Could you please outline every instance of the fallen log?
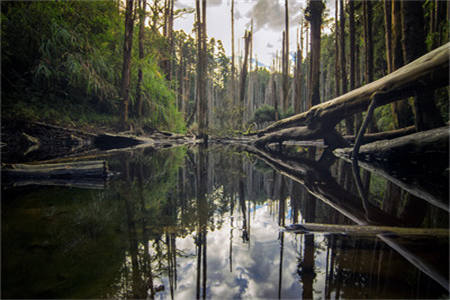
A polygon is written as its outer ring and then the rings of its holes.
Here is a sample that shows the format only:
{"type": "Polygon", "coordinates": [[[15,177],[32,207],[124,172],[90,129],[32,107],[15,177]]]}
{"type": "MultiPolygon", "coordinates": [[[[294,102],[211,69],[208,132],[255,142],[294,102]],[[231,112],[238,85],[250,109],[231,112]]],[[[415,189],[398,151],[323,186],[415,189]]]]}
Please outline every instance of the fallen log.
{"type": "MultiPolygon", "coordinates": [[[[408,127],[407,127],[390,131],[386,131],[377,133],[367,133],[363,136],[362,141],[362,143],[369,143],[380,140],[387,140],[415,133],[416,131],[415,126],[410,126],[408,127]]],[[[356,138],[356,137],[351,135],[347,135],[343,137],[347,142],[354,143],[356,138]]]]}
{"type": "MultiPolygon", "coordinates": [[[[377,95],[377,106],[381,106],[414,95],[424,88],[433,89],[449,85],[449,57],[448,52],[450,47],[450,43],[447,43],[384,77],[357,89],[353,90],[330,101],[316,105],[306,112],[289,117],[276,122],[257,132],[258,137],[275,131],[298,126],[305,126],[319,133],[322,133],[334,128],[339,121],[356,113],[366,111],[374,95],[377,95]]],[[[290,136],[286,135],[282,138],[289,139],[294,139],[290,136]]],[[[316,136],[313,138],[321,138],[321,136],[316,136]]]]}
{"type": "MultiPolygon", "coordinates": [[[[327,180],[332,176],[326,173],[321,172],[320,167],[314,171],[314,164],[305,162],[295,164],[295,161],[289,161],[276,158],[272,155],[254,147],[244,145],[243,147],[248,151],[256,155],[274,169],[284,175],[305,186],[306,190],[318,199],[329,205],[359,225],[383,225],[387,224],[396,226],[400,225],[395,218],[386,218],[388,215],[376,207],[372,206],[368,207],[371,216],[369,219],[360,202],[355,202],[356,198],[345,190],[334,181],[327,180]],[[315,174],[320,177],[312,176],[315,174]]],[[[444,275],[432,264],[409,248],[390,236],[385,234],[375,235],[387,244],[407,260],[446,289],[449,290],[449,282],[448,277],[444,275]]]]}
{"type": "Polygon", "coordinates": [[[7,182],[4,186],[6,188],[16,187],[33,186],[58,186],[74,188],[87,189],[104,189],[106,185],[106,179],[101,177],[97,178],[55,178],[51,179],[45,178],[35,178],[31,179],[23,178],[18,178],[11,182],[7,182]]]}
{"type": "Polygon", "coordinates": [[[329,224],[307,223],[303,223],[301,224],[293,224],[285,227],[285,231],[296,233],[308,233],[312,232],[345,234],[354,235],[373,235],[382,234],[386,236],[392,235],[411,236],[443,237],[450,237],[450,229],[442,228],[413,228],[403,227],[381,226],[374,226],[368,225],[364,226],[358,225],[347,225],[329,224]]]}
{"type": "Polygon", "coordinates": [[[16,164],[6,165],[2,170],[2,178],[6,181],[15,181],[18,179],[45,179],[66,178],[64,179],[73,178],[106,178],[108,174],[108,169],[106,161],[100,161],[81,161],[70,163],[42,164],[16,164]]]}
{"type": "MultiPolygon", "coordinates": [[[[413,163],[419,159],[424,160],[443,160],[448,161],[449,147],[449,126],[416,133],[390,140],[383,140],[364,145],[359,148],[358,160],[369,161],[383,161],[391,163],[400,162],[406,160],[413,163]]],[[[351,158],[353,148],[339,148],[334,150],[334,154],[339,157],[351,158]]]]}

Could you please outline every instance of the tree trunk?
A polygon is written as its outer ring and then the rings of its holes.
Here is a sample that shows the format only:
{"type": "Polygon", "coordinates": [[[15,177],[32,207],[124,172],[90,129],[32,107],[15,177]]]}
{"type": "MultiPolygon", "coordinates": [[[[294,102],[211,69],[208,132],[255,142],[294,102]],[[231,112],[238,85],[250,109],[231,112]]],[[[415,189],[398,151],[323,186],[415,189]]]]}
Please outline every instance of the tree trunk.
{"type": "Polygon", "coordinates": [[[301,69],[302,64],[303,56],[302,58],[303,46],[303,35],[302,28],[300,25],[300,32],[301,48],[299,44],[297,44],[296,66],[295,86],[294,107],[294,113],[297,114],[301,112],[302,90],[302,83],[303,79],[302,72],[302,67],[301,69]]]}
{"type": "Polygon", "coordinates": [[[384,17],[385,33],[386,56],[387,66],[387,72],[390,73],[393,71],[392,60],[392,29],[391,0],[383,0],[384,17]]]}
{"type": "MultiPolygon", "coordinates": [[[[424,19],[424,14],[421,2],[414,1],[401,2],[402,35],[403,33],[402,44],[403,56],[406,63],[410,62],[424,54],[426,50],[425,42],[424,19]]],[[[415,121],[416,129],[420,131],[438,127],[445,125],[442,118],[434,102],[434,91],[430,91],[425,88],[423,88],[416,96],[414,100],[415,114],[416,116],[415,121]]]]}
{"type": "Polygon", "coordinates": [[[318,1],[310,0],[308,4],[309,14],[307,18],[311,25],[311,51],[310,80],[310,87],[308,105],[308,109],[315,105],[320,104],[320,59],[321,39],[321,35],[322,13],[324,9],[324,5],[322,1],[318,1]]]}
{"type": "Polygon", "coordinates": [[[335,0],[335,8],[336,6],[335,13],[335,97],[341,95],[340,88],[340,80],[341,78],[340,73],[339,46],[339,40],[338,19],[338,7],[339,3],[338,0],[335,0]]]}
{"type": "Polygon", "coordinates": [[[236,104],[236,97],[235,93],[236,89],[235,82],[235,46],[234,27],[234,0],[231,0],[231,35],[232,59],[231,70],[232,90],[232,94],[231,92],[232,98],[232,103],[236,104]]]}
{"type": "MultiPolygon", "coordinates": [[[[346,61],[345,46],[345,16],[344,1],[340,0],[340,48],[341,74],[341,83],[342,85],[341,90],[344,95],[348,91],[347,84],[346,61]]],[[[347,134],[354,134],[353,121],[353,116],[352,116],[345,119],[346,131],[347,134]]]]}
{"type": "MultiPolygon", "coordinates": [[[[374,46],[373,42],[372,25],[373,18],[372,3],[371,1],[363,1],[364,19],[364,34],[365,32],[364,38],[365,42],[366,64],[366,73],[365,80],[366,84],[371,83],[374,79],[374,70],[373,72],[374,64],[374,59],[373,52],[374,46]]],[[[376,132],[377,130],[374,118],[373,118],[369,124],[368,132],[376,132]]]]}
{"type": "MultiPolygon", "coordinates": [[[[404,64],[401,43],[402,36],[401,21],[400,1],[392,0],[391,4],[392,16],[391,20],[392,22],[392,63],[391,65],[393,69],[390,71],[393,71],[403,66],[404,64]]],[[[400,128],[406,127],[412,125],[412,121],[413,117],[411,108],[407,100],[401,100],[391,104],[391,109],[393,114],[395,127],[400,128]]]]}
{"type": "Polygon", "coordinates": [[[251,33],[248,31],[246,31],[244,39],[245,44],[244,49],[244,60],[243,67],[241,71],[241,75],[240,96],[240,102],[242,111],[241,114],[241,126],[244,127],[244,121],[245,99],[245,93],[246,81],[248,69],[248,62],[249,46],[251,38],[251,33]]]}
{"type": "Polygon", "coordinates": [[[130,82],[131,60],[132,45],[133,35],[133,4],[134,0],[126,0],[125,23],[125,28],[123,52],[122,78],[121,83],[122,110],[122,126],[125,130],[128,122],[128,115],[129,93],[130,82]]]}
{"type": "Polygon", "coordinates": [[[144,48],[143,44],[144,36],[144,29],[146,5],[146,0],[139,0],[139,32],[138,36],[139,50],[139,58],[138,79],[136,88],[137,108],[137,114],[138,118],[142,118],[143,101],[141,91],[141,85],[143,77],[143,73],[141,64],[143,63],[144,53],[144,48]]]}
{"type": "Polygon", "coordinates": [[[284,64],[283,85],[283,111],[286,115],[288,108],[288,101],[289,79],[289,21],[288,4],[288,0],[285,0],[285,28],[284,51],[284,64]]]}

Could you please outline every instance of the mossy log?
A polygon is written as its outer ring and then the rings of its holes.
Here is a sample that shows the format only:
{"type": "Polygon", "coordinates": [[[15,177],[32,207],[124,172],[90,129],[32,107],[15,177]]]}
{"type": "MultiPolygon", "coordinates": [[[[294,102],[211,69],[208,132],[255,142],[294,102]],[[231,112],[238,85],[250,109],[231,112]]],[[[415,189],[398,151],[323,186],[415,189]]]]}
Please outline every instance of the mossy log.
{"type": "Polygon", "coordinates": [[[374,96],[377,95],[377,106],[384,105],[414,95],[424,89],[434,89],[449,85],[449,55],[450,43],[447,43],[384,77],[373,82],[351,91],[332,100],[317,105],[305,112],[280,120],[257,132],[259,138],[254,143],[260,146],[267,140],[271,140],[270,135],[275,134],[274,132],[288,128],[303,126],[301,130],[301,136],[296,130],[292,131],[293,135],[289,134],[289,132],[283,131],[283,136],[277,136],[278,140],[286,140],[302,138],[315,139],[324,137],[321,135],[333,129],[339,121],[352,115],[366,110],[374,96]]]}
{"type": "Polygon", "coordinates": [[[301,224],[294,224],[286,226],[285,230],[289,232],[300,233],[312,233],[316,232],[323,233],[333,233],[355,235],[373,235],[382,234],[387,236],[389,235],[412,236],[441,237],[450,237],[450,229],[442,228],[415,228],[403,227],[381,226],[375,226],[345,225],[329,224],[307,223],[301,224]]]}

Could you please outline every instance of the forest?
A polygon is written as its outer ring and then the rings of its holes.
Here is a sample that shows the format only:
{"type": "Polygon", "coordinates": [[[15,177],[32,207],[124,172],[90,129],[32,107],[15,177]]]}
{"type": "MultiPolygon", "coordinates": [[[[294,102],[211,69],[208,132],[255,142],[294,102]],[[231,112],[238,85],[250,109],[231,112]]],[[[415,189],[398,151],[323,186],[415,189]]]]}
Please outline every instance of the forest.
{"type": "Polygon", "coordinates": [[[449,2],[437,0],[410,1],[406,0],[129,0],[55,1],[1,1],[1,205],[1,294],[2,298],[91,299],[108,298],[169,299],[398,298],[449,298],[449,70],[449,2]],[[227,35],[218,38],[217,28],[227,35]]]}
{"type": "MultiPolygon", "coordinates": [[[[253,21],[243,37],[243,47],[236,52],[234,31],[234,0],[229,13],[232,24],[232,54],[227,54],[221,41],[206,37],[206,1],[196,1],[195,8],[174,9],[174,0],[137,1],[51,2],[2,2],[2,116],[5,121],[12,120],[40,121],[57,125],[94,130],[99,127],[111,131],[129,131],[135,134],[151,133],[155,129],[182,133],[191,132],[198,136],[231,136],[260,129],[275,121],[306,111],[313,106],[325,102],[385,76],[430,51],[448,42],[448,3],[444,1],[326,1],[306,1],[298,26],[289,29],[288,1],[284,1],[286,22],[280,36],[289,37],[289,30],[297,31],[297,49],[289,49],[289,41],[285,38],[270,67],[261,67],[256,60],[258,49],[252,49],[253,21]],[[193,32],[174,30],[174,21],[186,14],[196,14],[193,32]],[[332,4],[337,8],[332,16],[329,8],[332,4]]],[[[448,87],[444,87],[376,108],[368,130],[373,133],[392,130],[415,125],[421,130],[443,126],[448,120],[448,87]]],[[[336,129],[343,134],[352,135],[361,127],[362,115],[358,113],[338,123],[336,129]]]]}

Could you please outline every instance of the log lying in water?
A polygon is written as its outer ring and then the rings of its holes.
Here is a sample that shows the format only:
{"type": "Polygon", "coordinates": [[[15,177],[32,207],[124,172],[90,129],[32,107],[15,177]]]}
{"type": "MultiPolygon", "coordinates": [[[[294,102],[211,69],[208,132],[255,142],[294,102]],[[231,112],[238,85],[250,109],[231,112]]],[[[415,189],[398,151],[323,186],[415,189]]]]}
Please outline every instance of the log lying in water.
{"type": "Polygon", "coordinates": [[[333,127],[341,120],[356,113],[365,111],[368,107],[374,93],[380,93],[383,95],[379,99],[379,105],[387,104],[404,98],[408,96],[413,96],[416,91],[425,87],[432,89],[443,86],[448,86],[449,57],[448,52],[450,47],[450,43],[447,43],[382,78],[351,91],[330,101],[319,104],[307,111],[281,120],[274,123],[262,130],[258,131],[258,134],[263,134],[281,129],[295,126],[308,125],[308,127],[313,128],[312,124],[325,123],[333,123],[333,127]]]}
{"type": "Polygon", "coordinates": [[[67,179],[80,178],[106,178],[108,174],[108,169],[106,161],[101,161],[98,160],[94,161],[81,161],[69,163],[43,164],[11,164],[2,169],[2,177],[8,181],[14,181],[20,178],[25,179],[48,179],[63,178],[67,179]]]}
{"type": "Polygon", "coordinates": [[[382,234],[386,236],[391,235],[414,236],[444,237],[450,237],[450,230],[443,228],[412,228],[402,227],[380,226],[343,225],[329,224],[307,223],[295,224],[286,226],[285,230],[289,232],[300,233],[316,232],[327,233],[337,233],[355,235],[373,235],[382,234]]]}
{"type": "Polygon", "coordinates": [[[257,132],[260,138],[255,140],[255,144],[260,147],[270,142],[300,139],[315,139],[322,138],[333,129],[339,121],[356,113],[365,111],[375,96],[377,97],[377,106],[381,106],[416,94],[425,88],[431,90],[448,85],[449,79],[449,58],[448,51],[450,47],[450,43],[447,43],[386,76],[327,102],[319,104],[305,112],[276,122],[257,132]],[[298,127],[303,126],[298,130],[286,131],[286,128],[298,127]]]}
{"type": "MultiPolygon", "coordinates": [[[[370,143],[375,141],[387,139],[387,140],[396,138],[407,135],[412,134],[416,132],[415,126],[410,126],[408,127],[407,127],[390,131],[386,131],[377,133],[366,133],[363,137],[362,143],[370,143]]],[[[355,136],[347,135],[343,138],[349,142],[354,143],[356,138],[355,136]]]]}
{"type": "MultiPolygon", "coordinates": [[[[403,160],[407,159],[412,160],[427,156],[435,160],[441,157],[445,159],[448,158],[449,148],[449,126],[416,133],[390,140],[379,141],[364,145],[359,150],[358,159],[369,161],[390,161],[403,160]]],[[[334,150],[335,155],[341,157],[350,158],[353,148],[343,148],[334,150]]]]}

